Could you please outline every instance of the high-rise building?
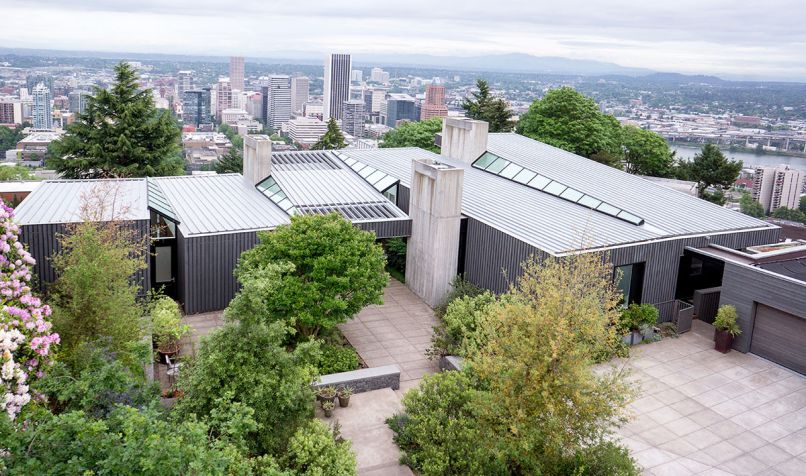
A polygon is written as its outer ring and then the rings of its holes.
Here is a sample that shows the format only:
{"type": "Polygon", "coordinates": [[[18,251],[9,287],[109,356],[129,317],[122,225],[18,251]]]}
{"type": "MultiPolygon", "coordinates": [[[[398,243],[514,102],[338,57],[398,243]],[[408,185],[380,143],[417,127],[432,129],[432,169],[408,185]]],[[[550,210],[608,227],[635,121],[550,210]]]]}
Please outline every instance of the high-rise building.
{"type": "Polygon", "coordinates": [[[443,86],[431,84],[427,88],[424,102],[421,109],[421,120],[426,120],[435,117],[446,117],[448,114],[448,110],[445,101],[445,87],[443,86]]]}
{"type": "Polygon", "coordinates": [[[35,86],[32,93],[33,97],[33,112],[32,110],[34,128],[37,129],[47,130],[52,129],[53,124],[52,119],[51,92],[44,83],[40,83],[35,86]]]}
{"type": "Polygon", "coordinates": [[[185,91],[182,97],[183,122],[186,124],[193,124],[197,126],[204,124],[208,124],[212,123],[211,104],[211,88],[204,88],[200,90],[191,90],[185,91]]]}
{"type": "Polygon", "coordinates": [[[301,112],[304,104],[309,100],[309,77],[295,77],[291,79],[292,112],[301,112]]]}
{"type": "Polygon", "coordinates": [[[357,82],[359,83],[363,81],[363,72],[360,70],[352,70],[351,73],[351,81],[353,82],[357,82]]]}
{"type": "Polygon", "coordinates": [[[288,121],[291,117],[292,110],[291,89],[291,84],[290,77],[286,75],[269,75],[268,94],[268,107],[267,120],[266,124],[276,131],[280,130],[282,124],[288,121]]]}
{"type": "Polygon", "coordinates": [[[244,57],[234,56],[230,58],[230,62],[229,66],[231,87],[233,90],[244,91],[244,57]]]}
{"type": "Polygon", "coordinates": [[[68,94],[69,100],[69,111],[73,113],[80,114],[84,113],[86,106],[87,98],[92,94],[88,91],[80,90],[74,90],[68,94]]]}
{"type": "Polygon", "coordinates": [[[216,86],[216,117],[219,122],[221,122],[221,112],[226,109],[230,109],[232,106],[232,89],[229,80],[220,79],[216,86]]]}
{"type": "Polygon", "coordinates": [[[318,119],[307,117],[297,117],[287,122],[288,136],[295,142],[300,144],[306,148],[320,140],[327,130],[327,124],[318,119]]]}
{"type": "Polygon", "coordinates": [[[26,81],[27,91],[29,94],[33,94],[33,91],[36,86],[40,84],[44,84],[48,89],[52,98],[54,94],[53,85],[53,78],[50,74],[46,73],[36,73],[31,75],[27,76],[26,81]]]}
{"type": "Polygon", "coordinates": [[[345,101],[343,106],[342,127],[345,133],[349,134],[356,138],[360,138],[363,137],[364,123],[364,102],[361,100],[352,100],[348,101],[345,101]]]}
{"type": "Polygon", "coordinates": [[[15,124],[22,124],[22,104],[19,99],[11,97],[6,97],[4,98],[0,98],[0,124],[4,124],[8,125],[15,124]]]}
{"type": "Polygon", "coordinates": [[[351,61],[351,55],[347,54],[330,54],[326,59],[324,69],[324,104],[323,119],[326,121],[332,117],[337,119],[342,117],[343,106],[344,102],[349,100],[350,89],[351,61]]]}
{"type": "Polygon", "coordinates": [[[372,68],[370,76],[370,81],[374,82],[383,83],[388,82],[389,78],[389,74],[380,68],[376,67],[372,68]]]}
{"type": "Polygon", "coordinates": [[[394,93],[387,95],[386,99],[381,104],[380,118],[381,123],[389,127],[396,127],[399,121],[417,121],[419,117],[416,105],[415,99],[409,95],[405,94],[394,93]]]}
{"type": "Polygon", "coordinates": [[[193,71],[187,70],[182,70],[177,73],[177,80],[176,84],[177,96],[182,99],[184,92],[190,90],[194,89],[194,84],[193,71]]]}
{"type": "Polygon", "coordinates": [[[754,174],[752,197],[762,205],[766,213],[770,213],[781,207],[786,207],[792,209],[798,208],[800,195],[804,181],[804,172],[792,169],[784,165],[776,167],[757,167],[754,174]]]}

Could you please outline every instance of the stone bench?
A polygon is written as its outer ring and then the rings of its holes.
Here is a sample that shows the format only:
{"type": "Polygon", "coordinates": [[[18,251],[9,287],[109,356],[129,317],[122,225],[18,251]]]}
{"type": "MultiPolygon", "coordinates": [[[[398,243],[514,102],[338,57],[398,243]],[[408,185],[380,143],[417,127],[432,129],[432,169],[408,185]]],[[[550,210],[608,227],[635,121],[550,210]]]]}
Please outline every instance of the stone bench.
{"type": "Polygon", "coordinates": [[[384,366],[361,369],[345,372],[323,375],[313,385],[314,389],[328,386],[332,386],[337,388],[349,386],[353,389],[353,393],[359,393],[386,388],[390,388],[396,391],[400,386],[400,377],[401,369],[396,365],[388,365],[384,366]]]}

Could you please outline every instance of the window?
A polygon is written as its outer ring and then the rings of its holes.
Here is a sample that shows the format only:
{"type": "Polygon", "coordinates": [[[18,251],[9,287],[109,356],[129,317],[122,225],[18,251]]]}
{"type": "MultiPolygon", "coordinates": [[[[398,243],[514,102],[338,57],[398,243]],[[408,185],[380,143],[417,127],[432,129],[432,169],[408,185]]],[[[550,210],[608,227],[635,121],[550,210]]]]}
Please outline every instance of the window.
{"type": "Polygon", "coordinates": [[[645,263],[641,262],[627,265],[616,266],[614,272],[614,282],[621,292],[622,296],[622,302],[625,306],[634,303],[641,304],[645,263]]]}
{"type": "Polygon", "coordinates": [[[157,240],[175,238],[175,230],[176,224],[162,215],[152,211],[150,212],[151,217],[150,221],[151,225],[151,238],[157,240]]]}
{"type": "Polygon", "coordinates": [[[477,167],[482,169],[486,169],[491,163],[495,161],[498,157],[488,152],[486,152],[473,164],[477,167]]]}

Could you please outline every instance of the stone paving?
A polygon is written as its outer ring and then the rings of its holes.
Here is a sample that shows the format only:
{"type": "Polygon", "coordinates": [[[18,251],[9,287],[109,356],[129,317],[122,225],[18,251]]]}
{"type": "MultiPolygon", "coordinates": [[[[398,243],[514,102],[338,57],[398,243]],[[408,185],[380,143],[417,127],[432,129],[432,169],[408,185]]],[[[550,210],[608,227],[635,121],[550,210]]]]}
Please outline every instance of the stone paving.
{"type": "Polygon", "coordinates": [[[632,451],[634,457],[649,475],[722,475],[727,474],[806,475],[806,378],[751,354],[743,354],[736,351],[722,354],[713,350],[713,327],[695,320],[695,329],[677,338],[635,347],[627,365],[633,369],[632,378],[641,385],[642,391],[637,400],[631,404],[634,419],[620,430],[621,439],[632,451]]]}

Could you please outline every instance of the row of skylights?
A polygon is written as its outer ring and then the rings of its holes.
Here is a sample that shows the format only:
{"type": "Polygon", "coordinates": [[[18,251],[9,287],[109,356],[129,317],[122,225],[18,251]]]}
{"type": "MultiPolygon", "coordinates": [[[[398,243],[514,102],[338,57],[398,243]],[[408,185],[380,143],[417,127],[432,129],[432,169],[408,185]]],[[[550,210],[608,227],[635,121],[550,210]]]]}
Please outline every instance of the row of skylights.
{"type": "Polygon", "coordinates": [[[381,194],[400,181],[396,178],[354,159],[340,152],[333,152],[336,156],[356,172],[375,188],[381,194]]]}
{"type": "Polygon", "coordinates": [[[269,176],[269,177],[257,184],[256,188],[260,191],[288,214],[291,215],[296,214],[296,210],[291,202],[276,182],[273,177],[269,176]]]}
{"type": "Polygon", "coordinates": [[[643,219],[622,209],[612,205],[530,170],[489,152],[485,152],[482,156],[473,163],[473,167],[489,172],[532,188],[603,213],[638,226],[645,224],[643,219]]]}
{"type": "Polygon", "coordinates": [[[348,219],[358,221],[362,220],[367,221],[402,218],[399,213],[390,204],[381,202],[375,203],[338,204],[314,205],[307,205],[298,207],[299,212],[305,214],[319,214],[324,215],[333,212],[337,212],[348,219]]]}

